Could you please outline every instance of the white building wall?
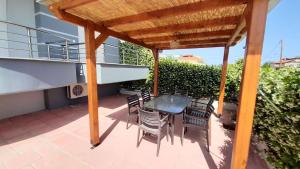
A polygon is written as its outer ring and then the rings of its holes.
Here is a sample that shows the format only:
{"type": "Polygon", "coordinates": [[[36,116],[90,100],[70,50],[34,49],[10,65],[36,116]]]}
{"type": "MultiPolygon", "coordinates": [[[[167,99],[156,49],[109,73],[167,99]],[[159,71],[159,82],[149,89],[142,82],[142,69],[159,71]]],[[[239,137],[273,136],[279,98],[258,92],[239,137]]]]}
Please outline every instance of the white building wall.
{"type": "Polygon", "coordinates": [[[45,109],[44,100],[44,92],[42,91],[35,91],[33,92],[28,92],[15,94],[5,95],[0,95],[0,119],[2,119],[12,117],[18,115],[26,114],[30,112],[34,112],[39,111],[45,109]]]}
{"type": "MultiPolygon", "coordinates": [[[[6,118],[27,113],[32,112],[39,111],[45,109],[44,100],[44,91],[40,90],[36,91],[14,94],[0,95],[0,119],[6,118]]],[[[34,0],[0,0],[0,20],[14,23],[31,27],[35,28],[34,4],[34,0]]],[[[28,45],[20,43],[4,41],[0,41],[0,57],[29,57],[28,51],[2,49],[5,48],[28,49],[28,45]]],[[[0,23],[0,39],[6,39],[15,41],[28,42],[28,38],[24,36],[17,36],[6,32],[12,32],[27,35],[26,29],[6,24],[0,23]]],[[[36,31],[31,32],[34,37],[31,41],[36,44],[36,31]]],[[[33,50],[37,50],[37,46],[33,46],[33,50]]],[[[33,57],[37,57],[37,53],[35,53],[33,57]]],[[[4,74],[0,74],[1,78],[4,74]]]]}
{"type": "MultiPolygon", "coordinates": [[[[7,5],[6,1],[8,0],[0,0],[0,20],[6,20],[7,18],[6,11],[7,5]]],[[[0,40],[0,57],[3,56],[8,56],[8,50],[4,48],[8,48],[8,44],[7,41],[0,40]]],[[[4,32],[7,32],[7,25],[2,23],[0,23],[0,38],[6,40],[7,40],[7,33],[4,32]]]]}
{"type": "MultiPolygon", "coordinates": [[[[6,0],[6,21],[26,26],[35,28],[35,23],[34,4],[34,0],[6,0]]],[[[12,34],[8,33],[6,37],[10,40],[18,41],[25,43],[10,42],[8,42],[8,46],[9,48],[20,49],[25,49],[23,50],[9,50],[9,56],[14,57],[28,57],[30,56],[30,52],[25,50],[29,50],[29,44],[24,44],[29,42],[29,37],[12,34]]],[[[10,31],[8,32],[19,33],[17,34],[27,35],[27,30],[28,29],[17,26],[10,25],[8,24],[6,29],[10,31]]],[[[36,35],[36,31],[31,31],[32,39],[32,43],[36,43],[37,41],[36,35]]],[[[37,51],[37,46],[35,45],[32,47],[33,51],[37,51]]],[[[38,52],[33,52],[33,57],[37,57],[38,52]]]]}
{"type": "MultiPolygon", "coordinates": [[[[103,63],[104,61],[104,48],[102,44],[97,50],[97,63],[103,63]]],[[[78,32],[79,42],[85,42],[85,37],[84,28],[80,26],[78,28],[78,32]]],[[[80,61],[84,62],[86,61],[85,46],[86,45],[81,45],[80,54],[80,61]]],[[[99,34],[100,33],[96,33],[95,37],[97,37],[99,34]]]]}

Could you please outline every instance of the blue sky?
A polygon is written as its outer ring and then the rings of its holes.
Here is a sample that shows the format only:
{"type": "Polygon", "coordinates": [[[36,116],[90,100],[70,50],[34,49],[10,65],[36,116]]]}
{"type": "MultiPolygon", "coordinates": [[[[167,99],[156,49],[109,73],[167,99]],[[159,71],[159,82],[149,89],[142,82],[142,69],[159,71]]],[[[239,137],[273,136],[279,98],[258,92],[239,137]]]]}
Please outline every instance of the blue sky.
{"type": "MultiPolygon", "coordinates": [[[[264,45],[262,59],[262,63],[269,61],[279,60],[280,52],[280,47],[279,42],[282,38],[284,44],[283,55],[285,57],[289,57],[300,56],[300,0],[282,0],[268,15],[265,36],[264,41],[264,45]]],[[[191,54],[201,56],[207,64],[222,64],[223,52],[223,48],[213,48],[209,49],[194,49],[172,50],[167,50],[163,51],[163,54],[191,54]]],[[[239,58],[243,57],[244,53],[245,39],[235,46],[230,48],[229,59],[229,63],[232,63],[239,58]]]]}

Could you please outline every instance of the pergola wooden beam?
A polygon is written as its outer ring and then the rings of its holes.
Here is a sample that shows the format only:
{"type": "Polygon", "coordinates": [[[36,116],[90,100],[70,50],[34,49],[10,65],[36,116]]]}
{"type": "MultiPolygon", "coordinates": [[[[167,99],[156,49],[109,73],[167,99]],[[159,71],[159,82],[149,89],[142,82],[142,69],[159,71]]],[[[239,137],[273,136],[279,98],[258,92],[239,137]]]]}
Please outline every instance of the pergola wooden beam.
{"type": "Polygon", "coordinates": [[[216,31],[206,32],[193,33],[185,34],[174,35],[160,36],[145,38],[142,39],[145,43],[150,42],[156,42],[167,41],[180,40],[198,38],[205,38],[221,36],[226,36],[230,37],[230,36],[232,33],[233,29],[229,29],[229,30],[216,31]]]}
{"type": "Polygon", "coordinates": [[[145,44],[145,43],[139,40],[134,39],[125,34],[117,32],[114,31],[109,29],[102,25],[98,24],[92,23],[89,21],[76,16],[66,12],[67,11],[61,10],[60,11],[59,3],[55,3],[55,4],[49,6],[49,10],[56,16],[60,19],[65,21],[85,27],[87,22],[89,22],[94,25],[95,30],[101,33],[107,34],[107,35],[116,37],[117,38],[122,39],[135,44],[151,49],[153,46],[145,44]]]}
{"type": "Polygon", "coordinates": [[[68,13],[63,10],[61,10],[59,5],[60,5],[59,1],[58,3],[53,4],[48,7],[49,11],[51,11],[55,16],[61,20],[67,21],[67,22],[81,26],[85,27],[87,21],[74,15],[68,13]]]}
{"type": "Polygon", "coordinates": [[[239,23],[227,44],[227,46],[231,46],[242,33],[246,32],[246,20],[245,16],[246,16],[249,10],[249,6],[248,4],[242,16],[240,17],[239,22],[239,23]]]}
{"type": "Polygon", "coordinates": [[[259,79],[259,75],[261,60],[261,55],[262,51],[265,28],[268,8],[268,4],[269,0],[252,0],[249,4],[249,13],[246,17],[247,34],[246,47],[246,53],[244,61],[244,66],[242,76],[242,80],[240,88],[239,104],[238,108],[237,121],[233,146],[232,158],[231,163],[231,169],[245,169],[247,165],[251,135],[254,114],[256,99],[257,91],[259,79]]]}
{"type": "Polygon", "coordinates": [[[109,20],[103,22],[103,24],[107,27],[111,27],[124,24],[129,24],[144,21],[158,19],[160,19],[172,16],[172,17],[202,11],[210,10],[227,7],[231,6],[240,5],[247,2],[246,0],[215,0],[213,1],[200,1],[183,5],[173,7],[169,8],[161,9],[143,13],[127,16],[109,20]]]}
{"type": "MultiPolygon", "coordinates": [[[[219,38],[221,39],[216,39],[200,40],[193,40],[181,41],[177,41],[175,42],[179,44],[177,45],[199,45],[212,44],[219,43],[226,44],[226,43],[228,40],[228,38],[219,38]]],[[[150,45],[159,46],[167,46],[173,43],[171,40],[170,42],[160,43],[154,43],[150,45]]]]}
{"type": "Polygon", "coordinates": [[[210,48],[219,47],[223,47],[227,44],[223,43],[225,44],[210,44],[194,45],[186,45],[170,46],[157,46],[155,47],[161,50],[166,50],[179,49],[183,49],[198,48],[210,48]]]}
{"type": "Polygon", "coordinates": [[[224,49],[223,63],[222,66],[221,78],[219,94],[218,108],[217,113],[220,115],[222,115],[223,109],[223,104],[225,92],[226,75],[227,73],[228,58],[229,52],[229,46],[226,46],[224,49]]]}
{"type": "Polygon", "coordinates": [[[194,29],[198,29],[209,28],[218,26],[231,25],[236,25],[240,22],[239,21],[240,16],[229,16],[231,17],[226,17],[219,19],[204,20],[202,21],[193,22],[178,24],[176,24],[161,26],[153,28],[148,28],[132,30],[124,32],[125,33],[131,36],[136,36],[149,34],[162,33],[168,33],[173,32],[184,31],[194,29]]]}
{"type": "Polygon", "coordinates": [[[95,43],[96,49],[102,44],[103,44],[104,41],[108,38],[108,34],[102,33],[95,39],[95,43]]]}
{"type": "Polygon", "coordinates": [[[75,8],[89,3],[97,1],[98,0],[62,0],[64,1],[60,1],[59,4],[61,10],[65,10],[75,8]]]}

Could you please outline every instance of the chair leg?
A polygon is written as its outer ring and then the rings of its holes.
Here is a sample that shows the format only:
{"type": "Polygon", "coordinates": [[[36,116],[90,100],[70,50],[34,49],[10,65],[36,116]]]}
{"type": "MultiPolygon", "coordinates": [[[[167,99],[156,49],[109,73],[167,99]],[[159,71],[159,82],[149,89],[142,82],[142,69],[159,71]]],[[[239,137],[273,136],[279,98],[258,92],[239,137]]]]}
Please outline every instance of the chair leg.
{"type": "Polygon", "coordinates": [[[139,142],[140,132],[140,128],[138,128],[138,132],[137,141],[137,148],[139,146],[139,142]]]}
{"type": "Polygon", "coordinates": [[[156,156],[160,155],[159,154],[160,145],[161,139],[160,138],[160,134],[158,134],[157,139],[157,151],[156,156]]]}
{"type": "Polygon", "coordinates": [[[129,117],[130,119],[130,114],[128,112],[127,120],[126,129],[128,129],[129,117]]]}
{"type": "Polygon", "coordinates": [[[182,128],[181,139],[181,144],[183,147],[183,141],[185,132],[185,128],[187,128],[183,126],[182,128]]]}
{"type": "Polygon", "coordinates": [[[168,142],[169,139],[169,124],[167,124],[167,135],[166,136],[168,142]]]}
{"type": "Polygon", "coordinates": [[[207,129],[206,133],[207,145],[207,151],[210,152],[209,147],[209,131],[207,129]]]}

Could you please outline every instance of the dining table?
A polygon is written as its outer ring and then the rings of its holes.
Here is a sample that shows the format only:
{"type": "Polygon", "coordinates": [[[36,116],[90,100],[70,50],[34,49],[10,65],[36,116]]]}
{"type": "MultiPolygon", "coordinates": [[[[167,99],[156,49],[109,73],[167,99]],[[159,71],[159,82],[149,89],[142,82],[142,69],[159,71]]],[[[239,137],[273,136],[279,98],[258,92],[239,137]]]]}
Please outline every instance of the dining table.
{"type": "Polygon", "coordinates": [[[178,115],[184,112],[188,106],[192,101],[192,98],[188,96],[178,95],[164,95],[156,97],[147,102],[145,102],[144,107],[145,109],[149,109],[155,111],[157,111],[161,113],[168,114],[170,118],[169,119],[169,123],[171,130],[172,134],[171,139],[171,143],[174,144],[174,137],[175,119],[175,115],[178,115]]]}

